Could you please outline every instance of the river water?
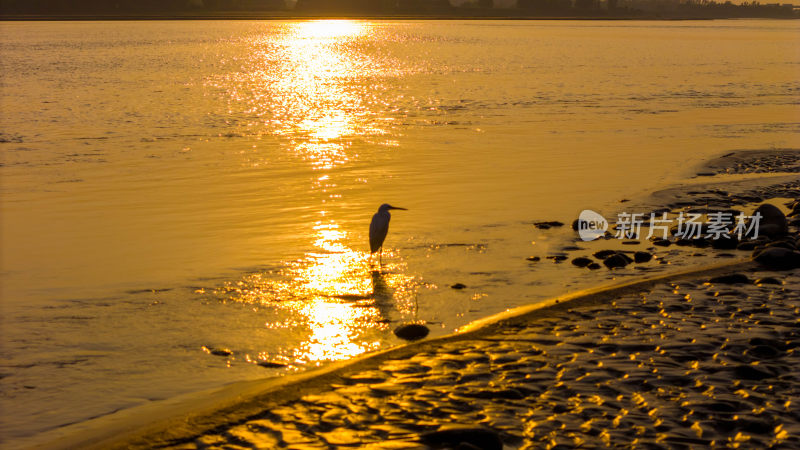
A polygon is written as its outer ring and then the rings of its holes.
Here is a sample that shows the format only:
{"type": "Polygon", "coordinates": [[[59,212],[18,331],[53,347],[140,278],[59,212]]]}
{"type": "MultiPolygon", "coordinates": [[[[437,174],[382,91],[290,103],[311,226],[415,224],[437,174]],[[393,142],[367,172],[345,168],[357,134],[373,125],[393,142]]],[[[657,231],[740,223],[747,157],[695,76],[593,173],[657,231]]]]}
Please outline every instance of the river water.
{"type": "Polygon", "coordinates": [[[570,230],[536,230],[530,222],[544,220],[572,221],[583,208],[613,212],[623,200],[680,181],[705,159],[733,149],[800,147],[800,61],[798,21],[741,20],[664,22],[548,21],[197,21],[0,23],[2,103],[0,127],[0,233],[2,272],[2,347],[0,355],[0,435],[13,447],[45,431],[142,404],[233,381],[285,374],[400,343],[391,331],[402,322],[425,321],[436,336],[490,314],[598,282],[599,275],[563,265],[529,263],[525,258],[559,250],[570,236],[570,230]],[[394,213],[380,271],[368,254],[367,230],[371,215],[385,202],[408,208],[394,213]],[[264,368],[258,361],[280,362],[285,368],[264,368]],[[211,355],[212,349],[230,349],[230,356],[211,355]]]}

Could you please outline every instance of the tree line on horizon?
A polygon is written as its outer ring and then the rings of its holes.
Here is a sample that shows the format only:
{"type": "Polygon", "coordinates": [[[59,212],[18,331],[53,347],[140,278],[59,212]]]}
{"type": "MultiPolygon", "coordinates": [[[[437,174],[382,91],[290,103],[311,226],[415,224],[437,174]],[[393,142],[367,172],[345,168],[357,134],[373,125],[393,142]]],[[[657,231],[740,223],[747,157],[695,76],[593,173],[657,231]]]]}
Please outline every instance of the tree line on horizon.
{"type": "Polygon", "coordinates": [[[0,13],[5,16],[37,15],[62,17],[86,15],[110,16],[138,15],[159,16],[245,12],[294,11],[300,14],[368,14],[453,15],[558,16],[607,15],[612,13],[616,16],[662,15],[666,17],[684,16],[689,17],[799,17],[793,5],[765,4],[753,1],[737,5],[728,1],[721,3],[710,0],[517,0],[516,8],[494,9],[494,0],[468,0],[458,6],[453,6],[449,0],[298,0],[292,9],[284,0],[0,0],[0,13]]]}

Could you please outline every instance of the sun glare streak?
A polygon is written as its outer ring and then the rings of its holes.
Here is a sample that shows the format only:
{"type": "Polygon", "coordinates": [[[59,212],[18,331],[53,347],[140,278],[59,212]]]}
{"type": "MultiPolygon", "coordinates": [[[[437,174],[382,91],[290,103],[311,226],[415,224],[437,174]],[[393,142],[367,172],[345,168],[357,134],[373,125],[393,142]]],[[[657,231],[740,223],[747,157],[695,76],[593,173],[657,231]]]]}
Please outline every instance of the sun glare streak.
{"type": "Polygon", "coordinates": [[[360,126],[360,111],[364,108],[361,98],[347,90],[347,79],[359,75],[361,66],[365,65],[364,56],[348,46],[359,36],[368,32],[368,26],[362,22],[329,20],[295,23],[284,43],[284,60],[288,70],[282,71],[290,75],[278,81],[275,87],[280,91],[294,97],[298,114],[293,115],[298,119],[285,124],[276,131],[280,134],[299,134],[306,139],[294,147],[318,169],[328,169],[348,161],[346,152],[348,145],[342,138],[358,134],[360,126]]]}
{"type": "Polygon", "coordinates": [[[220,63],[233,65],[227,74],[207,79],[204,84],[214,93],[221,92],[231,105],[230,111],[243,110],[244,115],[231,123],[238,124],[240,135],[274,135],[286,137],[281,143],[290,151],[309,161],[314,169],[327,169],[349,162],[348,152],[352,139],[386,135],[392,120],[379,114],[387,105],[379,102],[374,90],[381,88],[384,77],[397,75],[401,68],[383,56],[377,58],[363,47],[365,40],[380,30],[377,25],[362,21],[344,20],[316,20],[266,25],[263,34],[255,35],[246,42],[250,46],[248,59],[236,62],[223,59],[220,63]],[[318,155],[325,163],[316,164],[318,155]]]}
{"type": "Polygon", "coordinates": [[[348,236],[335,221],[317,221],[313,227],[315,249],[301,260],[286,264],[286,269],[275,276],[264,274],[251,275],[237,283],[230,283],[213,292],[221,299],[253,304],[268,305],[284,312],[285,319],[265,324],[267,328],[287,330],[302,334],[301,343],[287,355],[273,355],[302,364],[346,359],[377,348],[381,345],[381,338],[388,329],[390,316],[396,314],[406,315],[413,314],[413,301],[420,284],[415,278],[405,274],[403,262],[387,266],[385,272],[374,271],[368,252],[351,250],[346,244],[348,236]]]}
{"type": "Polygon", "coordinates": [[[328,39],[357,36],[363,34],[367,31],[363,23],[350,20],[315,20],[297,23],[296,32],[298,37],[305,39],[323,40],[328,39]]]}
{"type": "MultiPolygon", "coordinates": [[[[265,327],[295,334],[292,340],[302,343],[277,357],[304,363],[345,359],[376,348],[386,336],[391,315],[413,314],[413,299],[419,283],[405,273],[403,262],[388,266],[385,273],[374,272],[368,253],[353,250],[348,246],[349,238],[327,209],[330,202],[342,200],[331,170],[352,161],[351,148],[354,142],[388,134],[393,121],[375,112],[387,108],[385,104],[375,105],[374,90],[381,88],[382,78],[395,73],[399,68],[363,48],[364,36],[375,33],[376,25],[361,21],[323,20],[279,24],[249,42],[253,49],[244,65],[231,71],[229,79],[211,80],[209,87],[224,89],[230,102],[246,103],[246,127],[261,134],[277,136],[287,155],[296,156],[307,162],[309,169],[322,172],[314,177],[310,188],[317,196],[320,219],[308,230],[308,243],[314,247],[300,260],[287,263],[279,273],[250,275],[236,283],[230,283],[212,293],[221,299],[256,305],[269,305],[279,318],[270,320],[265,327]]],[[[390,255],[395,260],[400,260],[399,255],[390,255]]]]}

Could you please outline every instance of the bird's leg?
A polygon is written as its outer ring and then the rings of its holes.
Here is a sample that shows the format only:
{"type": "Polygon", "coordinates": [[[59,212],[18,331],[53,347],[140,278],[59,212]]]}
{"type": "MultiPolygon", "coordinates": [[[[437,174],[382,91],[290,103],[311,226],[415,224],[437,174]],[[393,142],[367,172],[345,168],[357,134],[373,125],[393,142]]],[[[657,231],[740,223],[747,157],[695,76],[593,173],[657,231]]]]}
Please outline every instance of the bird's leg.
{"type": "Polygon", "coordinates": [[[382,267],[382,246],[379,251],[379,266],[382,267]]]}

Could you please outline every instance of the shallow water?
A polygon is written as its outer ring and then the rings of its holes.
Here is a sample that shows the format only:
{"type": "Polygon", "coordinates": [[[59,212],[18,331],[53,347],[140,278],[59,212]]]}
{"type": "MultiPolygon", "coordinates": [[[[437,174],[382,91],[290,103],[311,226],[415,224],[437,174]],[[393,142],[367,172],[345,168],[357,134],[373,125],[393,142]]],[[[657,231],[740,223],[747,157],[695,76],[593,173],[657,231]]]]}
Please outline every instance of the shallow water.
{"type": "Polygon", "coordinates": [[[2,83],[0,240],[2,244],[2,436],[12,443],[45,430],[147,402],[232,381],[282,374],[399,343],[390,331],[403,321],[425,320],[436,334],[447,333],[477,318],[596,282],[605,276],[562,265],[528,263],[524,257],[561,250],[570,235],[569,230],[535,230],[529,222],[540,220],[571,222],[584,207],[614,213],[621,201],[682,180],[699,162],[731,149],[799,146],[800,56],[796,21],[745,21],[684,22],[456,21],[390,22],[148,22],[0,23],[2,83]],[[369,218],[384,201],[410,209],[394,213],[381,273],[374,273],[366,251],[369,218]],[[259,360],[287,363],[287,369],[267,369],[254,364],[259,360]],[[231,349],[229,358],[209,354],[202,347],[231,349]],[[461,292],[448,287],[458,282],[468,286],[461,292]]]}

